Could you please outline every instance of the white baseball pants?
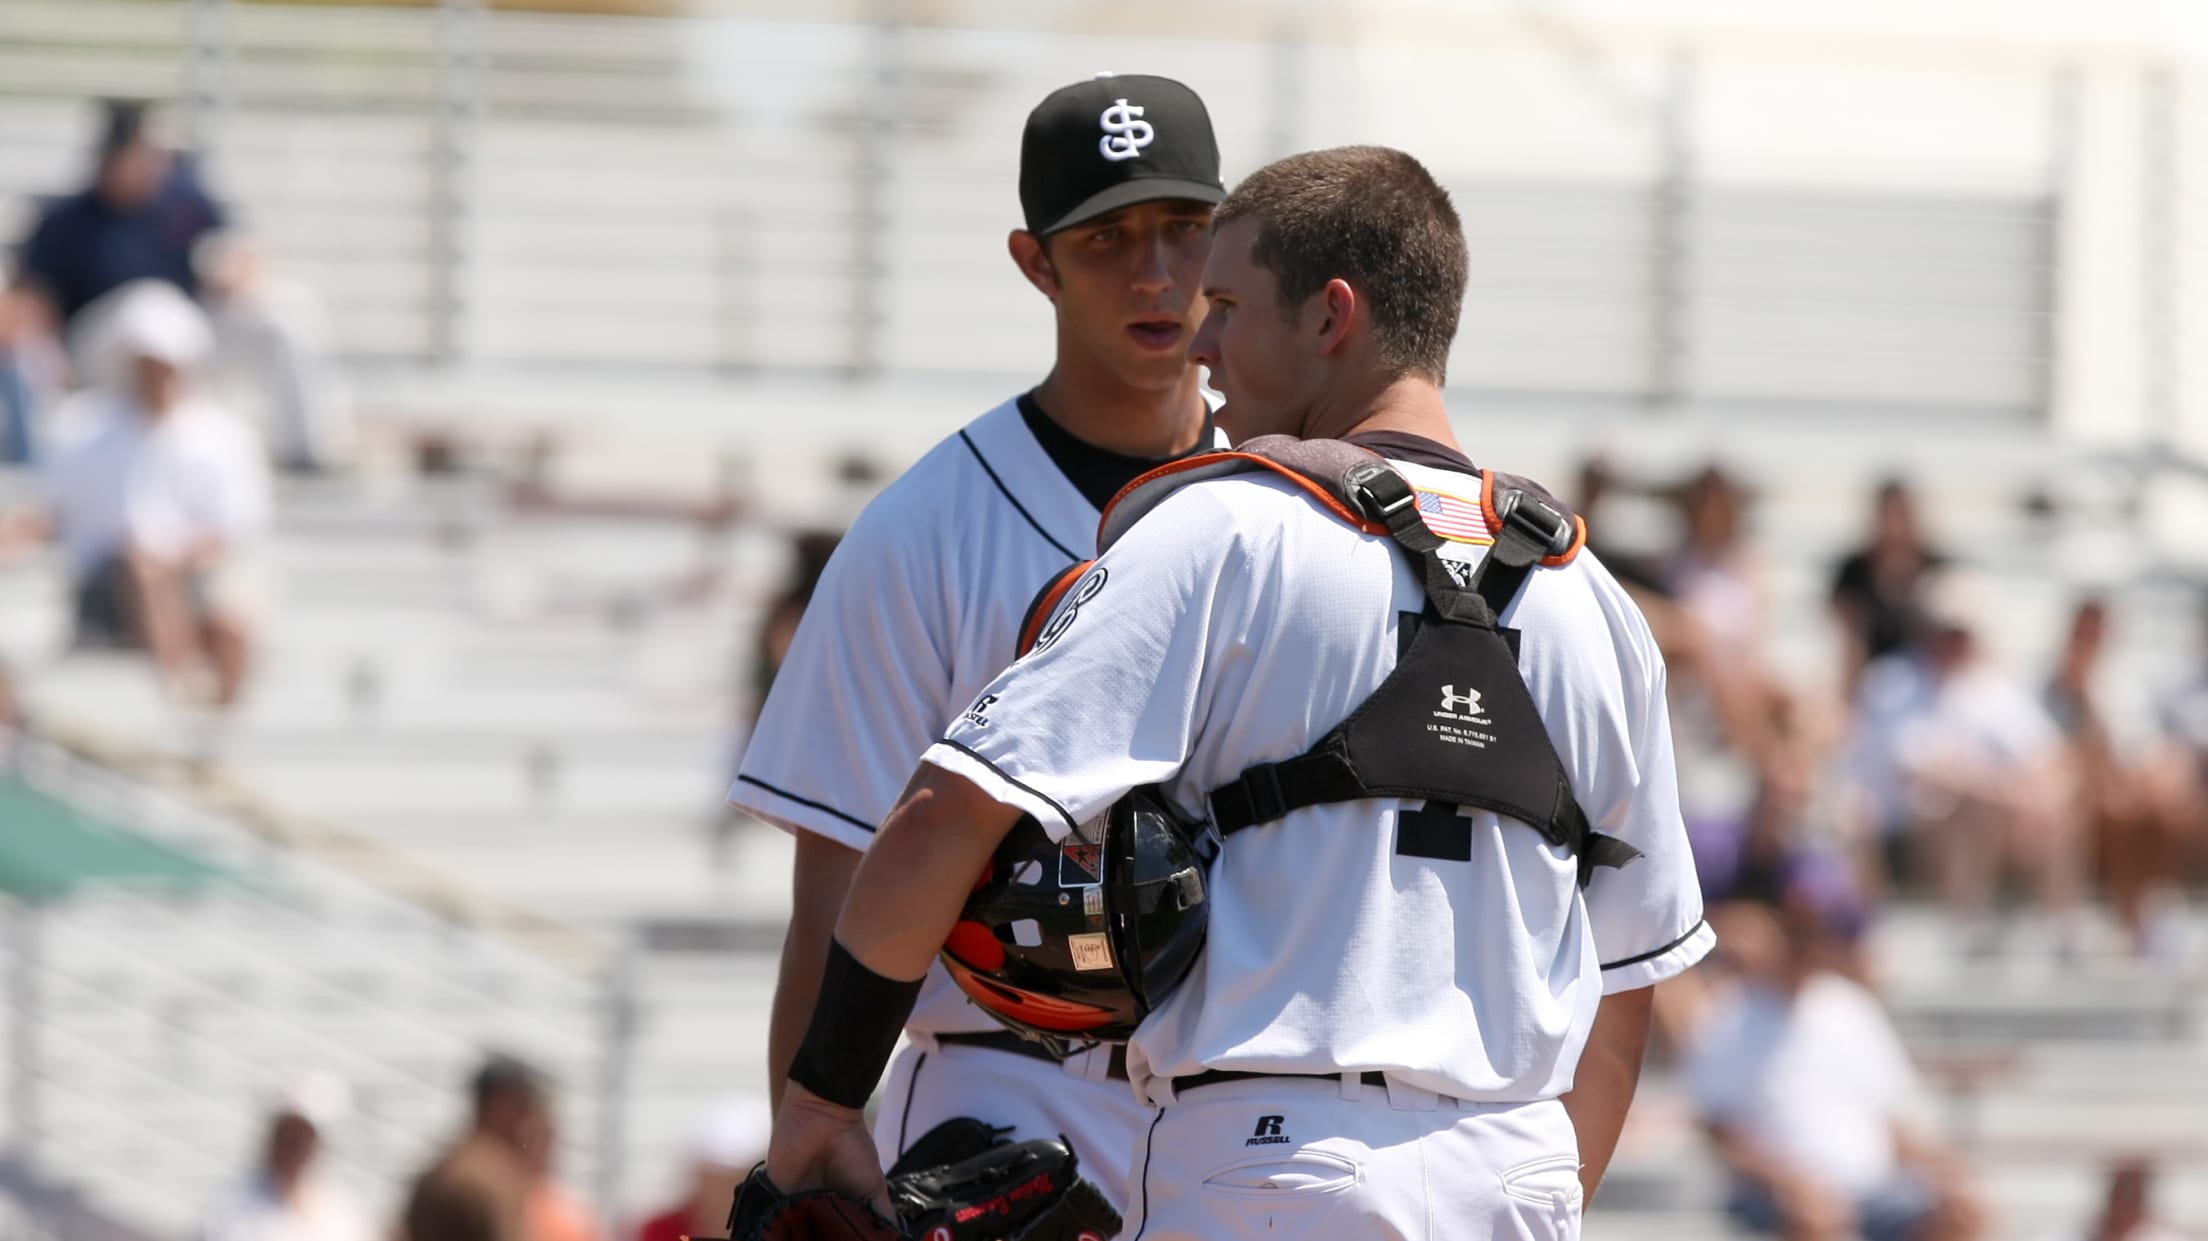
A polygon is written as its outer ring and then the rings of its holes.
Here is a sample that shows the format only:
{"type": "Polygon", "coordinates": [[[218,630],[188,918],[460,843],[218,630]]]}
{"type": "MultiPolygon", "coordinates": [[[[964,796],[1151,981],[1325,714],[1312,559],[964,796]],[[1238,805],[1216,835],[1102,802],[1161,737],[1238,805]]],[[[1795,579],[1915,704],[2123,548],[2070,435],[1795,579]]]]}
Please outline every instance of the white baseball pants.
{"type": "Polygon", "coordinates": [[[1141,1145],[1124,1236],[1134,1241],[1220,1241],[1231,1238],[1271,1241],[1380,1241],[1576,1241],[1582,1209],[1576,1137],[1563,1105],[1556,1100],[1502,1104],[1463,1102],[1394,1083],[1367,1086],[1352,1075],[1345,1079],[1272,1077],[1216,1083],[1182,1093],[1159,1111],[1141,1145]]]}

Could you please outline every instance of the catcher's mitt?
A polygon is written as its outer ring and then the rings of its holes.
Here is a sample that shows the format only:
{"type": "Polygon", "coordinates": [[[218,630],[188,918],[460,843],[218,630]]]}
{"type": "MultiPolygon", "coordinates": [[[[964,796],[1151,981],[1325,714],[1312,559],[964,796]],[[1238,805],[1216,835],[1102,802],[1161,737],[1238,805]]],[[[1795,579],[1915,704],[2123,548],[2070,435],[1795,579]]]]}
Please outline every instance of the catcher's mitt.
{"type": "Polygon", "coordinates": [[[783,1195],[768,1179],[761,1164],[738,1189],[729,1224],[731,1241],[885,1241],[909,1237],[922,1241],[1102,1241],[1119,1231],[1120,1219],[1098,1192],[1077,1177],[1078,1159],[1063,1139],[1039,1139],[1013,1144],[998,1143],[958,1161],[891,1176],[888,1186],[900,1223],[885,1221],[865,1203],[824,1189],[783,1195]]]}
{"type": "MultiPolygon", "coordinates": [[[[1018,1143],[996,1145],[958,1162],[889,1179],[891,1199],[911,1235],[921,1241],[1026,1241],[1059,1235],[1052,1225],[1076,1188],[1089,1189],[1077,1177],[1078,1159],[1064,1139],[1037,1139],[1018,1143]]],[[[1115,1215],[1098,1240],[1118,1230],[1115,1215]]],[[[1103,1201],[1089,1190],[1099,1206],[1103,1201]]]]}
{"type": "Polygon", "coordinates": [[[761,1162],[736,1190],[728,1225],[730,1241],[898,1241],[906,1235],[896,1224],[884,1219],[867,1203],[824,1189],[785,1194],[771,1183],[761,1162]]]}

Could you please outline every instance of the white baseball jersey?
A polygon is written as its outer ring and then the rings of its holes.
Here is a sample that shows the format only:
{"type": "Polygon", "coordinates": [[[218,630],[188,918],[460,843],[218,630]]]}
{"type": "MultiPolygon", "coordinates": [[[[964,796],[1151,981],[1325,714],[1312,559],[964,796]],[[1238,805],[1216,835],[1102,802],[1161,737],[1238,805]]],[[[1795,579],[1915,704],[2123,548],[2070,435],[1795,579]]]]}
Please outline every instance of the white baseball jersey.
{"type": "MultiPolygon", "coordinates": [[[[874,500],[855,522],[826,568],[773,683],[728,800],[787,830],[814,833],[859,851],[867,848],[931,741],[1015,656],[1019,623],[1044,582],[1073,562],[1094,555],[1099,508],[1062,470],[1023,417],[1018,399],[1005,402],[938,445],[874,500]]],[[[907,1028],[932,1033],[998,1031],[1003,1027],[967,1001],[938,966],[933,968],[907,1028]]],[[[1142,463],[1126,463],[1129,479],[1142,463]]]]}
{"type": "MultiPolygon", "coordinates": [[[[1520,670],[1592,826],[1639,849],[1641,857],[1578,888],[1575,859],[1523,824],[1468,810],[1469,861],[1397,855],[1397,819],[1424,806],[1387,798],[1309,807],[1230,838],[1211,875],[1208,947],[1184,985],[1138,1029],[1128,1056],[1135,1083],[1215,1069],[1292,1073],[1382,1069],[1413,1087],[1469,1101],[1540,1101],[1567,1091],[1602,994],[1650,985],[1686,969],[1711,947],[1676,797],[1662,660],[1638,610],[1594,557],[1583,552],[1566,566],[1536,570],[1503,620],[1522,631],[1520,670]]],[[[1159,782],[1184,812],[1201,816],[1209,793],[1255,764],[1298,756],[1367,699],[1396,664],[1399,614],[1423,608],[1421,581],[1390,539],[1353,530],[1284,478],[1259,472],[1185,485],[1141,519],[1089,571],[1099,587],[1077,586],[1050,625],[1059,636],[985,687],[986,709],[966,712],[925,756],[1066,836],[1133,787],[1159,782]]],[[[1475,475],[1402,463],[1447,557],[1475,564],[1488,546],[1475,475]]]]}

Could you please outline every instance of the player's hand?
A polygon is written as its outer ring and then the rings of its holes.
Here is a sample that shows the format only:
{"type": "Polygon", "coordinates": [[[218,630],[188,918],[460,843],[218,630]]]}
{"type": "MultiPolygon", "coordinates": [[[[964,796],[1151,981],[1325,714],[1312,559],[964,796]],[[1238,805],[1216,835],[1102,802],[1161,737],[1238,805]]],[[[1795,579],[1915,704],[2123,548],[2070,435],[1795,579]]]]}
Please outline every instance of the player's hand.
{"type": "Polygon", "coordinates": [[[774,1121],[767,1162],[768,1178],[786,1194],[821,1187],[869,1202],[885,1218],[896,1219],[878,1153],[861,1112],[827,1101],[794,1082],[788,1084],[774,1121]]]}

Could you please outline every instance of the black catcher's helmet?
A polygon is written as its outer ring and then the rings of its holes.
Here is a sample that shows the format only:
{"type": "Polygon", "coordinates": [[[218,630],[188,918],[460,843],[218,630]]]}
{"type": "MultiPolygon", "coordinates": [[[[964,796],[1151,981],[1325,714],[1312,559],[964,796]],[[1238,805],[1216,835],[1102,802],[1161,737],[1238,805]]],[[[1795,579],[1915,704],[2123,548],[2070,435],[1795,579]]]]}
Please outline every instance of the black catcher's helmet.
{"type": "Polygon", "coordinates": [[[1183,980],[1203,946],[1207,925],[1206,882],[1207,838],[1180,818],[1153,786],[1127,794],[1099,821],[1057,844],[1028,816],[1013,827],[977,884],[940,955],[951,977],[977,1004],[1015,1032],[1043,1042],[1063,1054],[1091,1042],[1121,1042],[1183,980]],[[1082,838],[1101,833],[1101,844],[1082,838]]]}

